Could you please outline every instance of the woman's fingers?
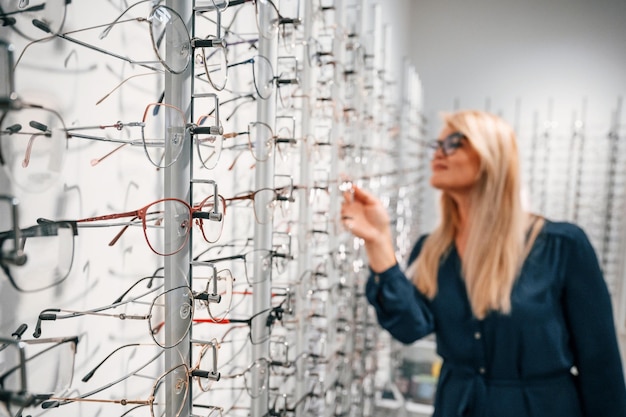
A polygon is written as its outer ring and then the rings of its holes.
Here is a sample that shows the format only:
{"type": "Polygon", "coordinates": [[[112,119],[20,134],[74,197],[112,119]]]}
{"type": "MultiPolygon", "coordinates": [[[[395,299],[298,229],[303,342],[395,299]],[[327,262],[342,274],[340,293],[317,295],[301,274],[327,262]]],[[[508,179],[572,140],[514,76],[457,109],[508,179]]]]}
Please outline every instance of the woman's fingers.
{"type": "Polygon", "coordinates": [[[374,195],[354,185],[352,189],[352,193],[353,197],[355,200],[367,205],[370,204],[376,203],[378,200],[374,195]]]}

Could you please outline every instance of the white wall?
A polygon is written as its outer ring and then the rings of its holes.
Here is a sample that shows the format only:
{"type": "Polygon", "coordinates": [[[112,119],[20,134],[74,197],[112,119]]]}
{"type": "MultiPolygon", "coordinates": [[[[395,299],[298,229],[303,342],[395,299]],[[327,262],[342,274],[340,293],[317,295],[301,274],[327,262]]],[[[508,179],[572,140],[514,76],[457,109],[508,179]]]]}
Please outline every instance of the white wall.
{"type": "Polygon", "coordinates": [[[592,2],[581,0],[520,1],[510,0],[482,0],[466,1],[444,0],[411,1],[410,48],[407,52],[421,76],[424,87],[426,113],[431,120],[437,120],[438,111],[474,107],[498,112],[514,123],[516,100],[520,99],[521,123],[528,123],[533,111],[547,112],[549,100],[554,99],[554,117],[569,122],[573,111],[580,111],[582,100],[587,97],[589,120],[608,124],[610,110],[614,108],[618,95],[626,93],[626,2],[619,0],[601,0],[592,2]]]}

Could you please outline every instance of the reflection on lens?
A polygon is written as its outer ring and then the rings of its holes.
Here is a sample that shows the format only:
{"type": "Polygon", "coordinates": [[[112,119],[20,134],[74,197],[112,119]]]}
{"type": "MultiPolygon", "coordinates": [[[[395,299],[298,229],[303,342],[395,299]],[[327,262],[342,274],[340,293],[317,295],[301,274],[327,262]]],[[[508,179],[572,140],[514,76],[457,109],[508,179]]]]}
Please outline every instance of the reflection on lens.
{"type": "Polygon", "coordinates": [[[174,416],[178,417],[181,413],[187,399],[188,387],[188,369],[186,365],[181,364],[172,369],[158,379],[155,383],[153,389],[151,408],[152,417],[166,416],[166,404],[168,410],[172,411],[174,416]]]}
{"type": "Polygon", "coordinates": [[[254,196],[254,206],[255,216],[258,223],[263,224],[267,224],[271,222],[273,217],[273,213],[275,202],[275,193],[274,189],[261,189],[256,192],[254,196]]]}
{"type": "Polygon", "coordinates": [[[191,55],[191,48],[189,34],[185,24],[179,14],[170,8],[165,6],[159,6],[154,8],[148,19],[151,25],[151,37],[155,51],[158,55],[159,59],[167,69],[173,73],[182,73],[187,67],[189,63],[191,55]]]}
{"type": "Polygon", "coordinates": [[[164,168],[168,167],[175,163],[182,151],[187,132],[185,118],[181,110],[173,106],[166,104],[153,103],[147,106],[144,112],[143,120],[144,124],[142,128],[142,138],[145,152],[151,163],[157,167],[164,168]]]}
{"type": "Polygon", "coordinates": [[[273,91],[275,83],[274,77],[273,68],[269,60],[265,57],[261,55],[254,56],[253,67],[253,76],[256,90],[261,99],[265,99],[269,98],[273,91]]]}
{"type": "Polygon", "coordinates": [[[216,47],[202,48],[202,58],[207,78],[210,83],[216,90],[221,91],[224,89],[227,81],[227,63],[226,48],[219,46],[214,46],[216,47]]]}
{"type": "Polygon", "coordinates": [[[279,22],[279,16],[278,11],[274,5],[268,0],[256,0],[256,10],[257,24],[260,35],[267,39],[273,39],[277,34],[279,22]]]}
{"type": "MultiPolygon", "coordinates": [[[[195,219],[196,225],[200,228],[202,236],[206,242],[211,243],[217,242],[221,236],[223,230],[225,217],[223,214],[220,220],[197,218],[195,219]]],[[[218,207],[214,207],[214,196],[212,194],[203,200],[201,212],[223,212],[225,205],[224,198],[220,195],[218,195],[217,200],[218,207]]]]}
{"type": "Polygon", "coordinates": [[[155,342],[160,346],[164,348],[171,348],[181,342],[187,335],[192,322],[194,301],[191,290],[186,286],[181,286],[169,290],[157,296],[151,305],[149,323],[149,330],[155,342]]]}
{"type": "Polygon", "coordinates": [[[261,360],[254,363],[249,370],[244,376],[247,391],[252,398],[259,398],[267,388],[269,380],[269,373],[268,364],[266,360],[261,360]]]}
{"type": "Polygon", "coordinates": [[[156,202],[145,208],[145,217],[143,226],[146,239],[151,249],[156,253],[163,256],[167,256],[175,253],[181,250],[187,242],[191,223],[189,208],[181,201],[174,199],[164,199],[156,202]]]}
{"type": "Polygon", "coordinates": [[[231,271],[227,269],[218,272],[217,279],[218,294],[222,297],[220,303],[213,303],[209,305],[208,309],[211,317],[216,320],[223,320],[230,311],[232,305],[233,293],[233,279],[231,271]]]}
{"type": "MultiPolygon", "coordinates": [[[[220,134],[210,133],[194,134],[194,142],[196,143],[196,147],[202,166],[208,169],[213,169],[217,164],[222,153],[224,137],[220,134]]],[[[200,116],[197,123],[198,127],[218,128],[220,127],[214,117],[209,115],[200,116]]]]}
{"type": "Polygon", "coordinates": [[[248,134],[249,145],[254,158],[258,161],[266,161],[271,156],[273,148],[274,140],[275,140],[273,132],[271,128],[268,124],[261,122],[251,122],[248,127],[249,136],[248,134]]]}
{"type": "MultiPolygon", "coordinates": [[[[209,344],[203,346],[202,350],[200,354],[199,369],[205,371],[214,371],[214,367],[216,363],[215,355],[217,351],[213,349],[213,345],[209,344]]],[[[205,392],[209,391],[213,383],[214,379],[202,377],[198,379],[201,390],[205,392]]]]}

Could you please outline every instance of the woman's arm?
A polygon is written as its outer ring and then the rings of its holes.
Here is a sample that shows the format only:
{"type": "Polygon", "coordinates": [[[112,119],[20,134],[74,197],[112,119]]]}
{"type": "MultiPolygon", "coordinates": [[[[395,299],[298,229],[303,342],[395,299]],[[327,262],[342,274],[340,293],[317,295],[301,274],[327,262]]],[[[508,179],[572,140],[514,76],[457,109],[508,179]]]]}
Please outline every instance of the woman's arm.
{"type": "Polygon", "coordinates": [[[345,192],[341,210],[341,218],[344,225],[352,234],[363,239],[370,267],[374,272],[382,272],[397,264],[390,226],[389,214],[378,198],[354,185],[349,192],[345,192]]]}
{"type": "Polygon", "coordinates": [[[573,225],[567,247],[564,289],[564,308],[572,339],[572,346],[578,372],[579,389],[586,417],[626,417],[626,389],[612,311],[610,296],[594,250],[583,230],[573,225]]]}
{"type": "MultiPolygon", "coordinates": [[[[363,239],[371,272],[370,277],[366,285],[366,296],[375,309],[379,323],[395,338],[404,343],[411,343],[431,333],[434,329],[434,321],[429,301],[418,292],[416,288],[401,270],[396,260],[388,213],[379,200],[371,194],[355,186],[350,192],[345,193],[341,210],[342,220],[346,228],[356,236],[363,239]]],[[[409,263],[417,257],[424,239],[420,239],[409,257],[409,263]]]]}

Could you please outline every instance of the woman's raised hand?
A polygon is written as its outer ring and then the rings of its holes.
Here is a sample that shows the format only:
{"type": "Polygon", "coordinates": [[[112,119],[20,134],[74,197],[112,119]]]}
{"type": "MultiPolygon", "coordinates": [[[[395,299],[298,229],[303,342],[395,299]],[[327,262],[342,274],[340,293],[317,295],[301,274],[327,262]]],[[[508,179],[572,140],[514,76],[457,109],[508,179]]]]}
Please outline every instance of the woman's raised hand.
{"type": "Polygon", "coordinates": [[[373,243],[378,239],[389,236],[390,232],[389,228],[390,220],[387,211],[380,200],[370,193],[354,185],[350,190],[344,191],[341,209],[341,219],[343,224],[352,234],[365,240],[366,243],[373,243]]]}

